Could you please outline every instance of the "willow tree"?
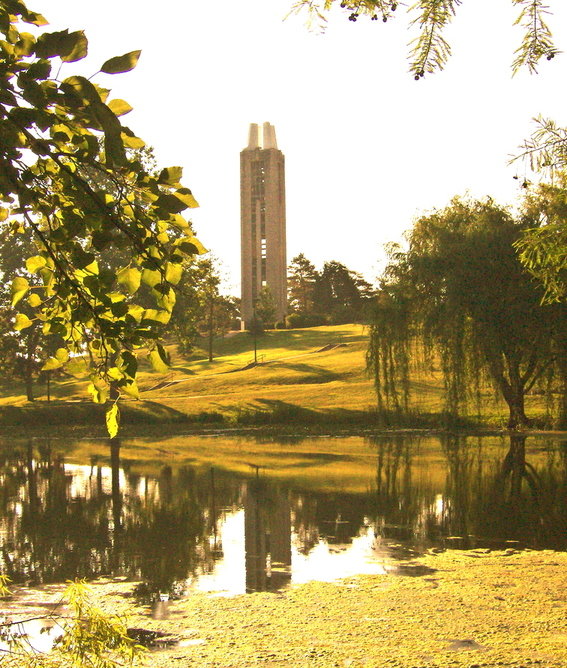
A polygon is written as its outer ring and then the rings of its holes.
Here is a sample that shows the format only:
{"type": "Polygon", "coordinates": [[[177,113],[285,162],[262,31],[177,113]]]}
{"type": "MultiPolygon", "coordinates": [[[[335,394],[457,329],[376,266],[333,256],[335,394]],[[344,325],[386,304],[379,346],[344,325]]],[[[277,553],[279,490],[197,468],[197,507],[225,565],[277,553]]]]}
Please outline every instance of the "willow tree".
{"type": "Polygon", "coordinates": [[[368,364],[374,374],[379,407],[406,410],[410,402],[409,383],[412,363],[427,362],[439,359],[444,380],[445,412],[451,416],[462,415],[485,383],[492,383],[509,407],[508,428],[522,428],[530,423],[525,411],[525,395],[537,385],[549,392],[555,382],[565,394],[565,370],[561,360],[567,356],[567,343],[564,334],[567,323],[567,309],[561,304],[541,305],[543,290],[526,271],[519,261],[514,245],[525,228],[535,225],[527,215],[517,222],[508,211],[489,201],[470,202],[454,199],[448,207],[418,220],[409,234],[407,251],[395,248],[383,280],[382,293],[371,325],[368,364]]]}
{"type": "MultiPolygon", "coordinates": [[[[118,398],[123,391],[136,397],[137,350],[144,348],[156,369],[164,369],[168,358],[158,338],[175,304],[175,290],[186,258],[204,251],[180,212],[198,205],[190,191],[181,184],[181,168],[173,167],[151,174],[131,149],[141,149],[145,143],[118,118],[132,109],[123,99],[110,99],[110,92],[91,78],[72,74],[67,68],[87,55],[88,41],[83,31],[47,31],[44,17],[28,9],[22,0],[0,0],[0,221],[6,221],[15,239],[21,234],[33,240],[35,249],[11,283],[12,306],[27,305],[15,318],[15,328],[20,331],[39,322],[45,335],[56,335],[64,342],[43,368],[47,370],[63,367],[70,373],[90,376],[89,390],[96,402],[107,403],[107,422],[112,436],[117,430],[118,398]],[[121,264],[110,271],[102,259],[110,247],[120,249],[121,264]],[[136,300],[140,285],[145,285],[153,300],[151,307],[136,300]]],[[[99,70],[110,75],[133,69],[141,53],[136,51],[107,59],[99,70]]]]}

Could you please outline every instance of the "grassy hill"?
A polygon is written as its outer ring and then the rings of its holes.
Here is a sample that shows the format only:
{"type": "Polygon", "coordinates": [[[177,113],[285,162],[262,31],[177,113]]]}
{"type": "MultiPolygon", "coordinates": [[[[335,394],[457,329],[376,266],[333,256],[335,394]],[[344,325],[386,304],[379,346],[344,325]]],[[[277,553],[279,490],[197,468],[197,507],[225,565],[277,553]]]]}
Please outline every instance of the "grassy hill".
{"type": "MultiPolygon", "coordinates": [[[[181,422],[246,424],[376,424],[376,402],[372,381],[366,374],[365,361],[367,335],[362,325],[342,325],[293,330],[274,330],[257,337],[257,364],[253,364],[253,337],[245,332],[233,333],[215,342],[215,360],[209,363],[203,350],[197,350],[189,359],[180,355],[175,346],[168,346],[173,365],[166,374],[156,373],[143,363],[139,381],[141,401],[125,400],[123,404],[124,422],[181,422]]],[[[11,383],[0,388],[0,423],[9,424],[75,424],[102,423],[102,407],[93,405],[87,395],[85,382],[63,378],[52,383],[52,401],[48,404],[45,399],[45,386],[37,386],[38,402],[26,402],[23,388],[11,383]]],[[[438,374],[432,373],[428,378],[414,378],[415,414],[407,423],[417,426],[433,424],[442,407],[441,396],[442,381],[438,374]]],[[[484,414],[491,425],[500,426],[505,422],[505,407],[487,394],[484,414]]],[[[541,412],[537,397],[532,399],[530,409],[541,412]]]]}

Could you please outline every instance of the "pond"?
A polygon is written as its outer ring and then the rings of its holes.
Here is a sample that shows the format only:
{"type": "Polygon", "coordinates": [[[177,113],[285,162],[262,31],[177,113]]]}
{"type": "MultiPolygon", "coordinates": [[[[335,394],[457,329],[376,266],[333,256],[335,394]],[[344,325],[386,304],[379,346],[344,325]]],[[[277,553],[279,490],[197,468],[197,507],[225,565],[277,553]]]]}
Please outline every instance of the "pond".
{"type": "Polygon", "coordinates": [[[549,437],[445,437],[402,435],[354,437],[278,438],[213,435],[143,439],[66,441],[50,437],[3,443],[0,448],[0,571],[25,587],[57,583],[76,578],[120,577],[136,582],[135,592],[141,601],[154,604],[154,615],[163,614],[168,600],[185,595],[194,588],[220,595],[279,589],[311,580],[328,580],[363,573],[422,574],[412,559],[429,549],[567,549],[567,441],[549,437]]]}

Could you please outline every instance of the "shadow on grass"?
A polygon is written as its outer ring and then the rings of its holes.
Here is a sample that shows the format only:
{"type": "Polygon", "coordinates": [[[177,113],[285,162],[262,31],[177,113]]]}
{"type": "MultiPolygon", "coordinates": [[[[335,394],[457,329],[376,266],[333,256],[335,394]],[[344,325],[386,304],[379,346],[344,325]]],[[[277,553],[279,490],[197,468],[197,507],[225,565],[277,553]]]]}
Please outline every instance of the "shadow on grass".
{"type": "MultiPolygon", "coordinates": [[[[0,425],[7,426],[19,426],[23,427],[100,425],[105,423],[105,406],[85,401],[57,401],[48,402],[38,401],[20,406],[0,406],[0,425]]],[[[121,424],[158,423],[177,423],[187,421],[188,416],[181,412],[156,402],[145,401],[121,403],[121,424]]]]}
{"type": "Polygon", "coordinates": [[[237,424],[246,425],[267,425],[271,424],[294,425],[356,426],[395,429],[474,429],[479,427],[479,423],[473,420],[431,413],[382,413],[372,410],[357,410],[336,408],[323,411],[317,411],[284,401],[269,399],[257,399],[255,405],[239,409],[234,416],[237,424]]]}
{"type": "MultiPolygon", "coordinates": [[[[273,362],[268,362],[266,366],[270,369],[295,372],[303,375],[297,376],[290,376],[280,375],[273,381],[280,385],[321,384],[343,379],[345,375],[334,372],[322,367],[305,363],[293,363],[285,361],[275,361],[273,362]]],[[[270,384],[270,379],[264,379],[265,384],[270,384]]]]}

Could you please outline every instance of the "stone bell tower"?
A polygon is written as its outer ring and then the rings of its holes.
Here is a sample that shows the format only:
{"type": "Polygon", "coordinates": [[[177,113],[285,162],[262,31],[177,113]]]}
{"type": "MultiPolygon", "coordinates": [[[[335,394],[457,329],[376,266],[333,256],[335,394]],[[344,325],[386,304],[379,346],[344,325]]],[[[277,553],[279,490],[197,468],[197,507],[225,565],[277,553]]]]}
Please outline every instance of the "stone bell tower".
{"type": "Polygon", "coordinates": [[[277,147],[275,127],[266,121],[261,128],[255,123],[250,125],[248,146],[240,153],[241,195],[241,311],[243,327],[248,327],[254,316],[254,306],[262,287],[269,287],[276,309],[275,320],[281,320],[287,313],[286,215],[285,210],[285,157],[277,147]]]}

